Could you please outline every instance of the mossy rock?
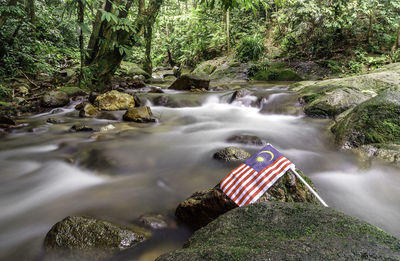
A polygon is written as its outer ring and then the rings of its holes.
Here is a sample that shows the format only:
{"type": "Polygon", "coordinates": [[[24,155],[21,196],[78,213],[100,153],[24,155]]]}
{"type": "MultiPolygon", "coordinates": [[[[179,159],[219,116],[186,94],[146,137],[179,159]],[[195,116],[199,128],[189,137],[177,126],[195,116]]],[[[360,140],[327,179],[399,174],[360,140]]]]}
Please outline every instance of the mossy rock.
{"type": "Polygon", "coordinates": [[[60,91],[52,91],[45,93],[41,98],[41,105],[44,107],[53,108],[57,107],[61,107],[69,104],[69,99],[68,95],[64,92],[60,91]]]}
{"type": "MultiPolygon", "coordinates": [[[[238,207],[235,202],[230,199],[220,188],[220,184],[208,190],[196,192],[187,199],[179,204],[175,212],[178,219],[194,230],[198,229],[206,225],[221,215],[229,211],[230,210],[238,207]]],[[[291,170],[289,170],[280,178],[259,198],[257,202],[279,201],[284,202],[306,202],[314,204],[321,204],[309,190],[295,175],[291,170]]],[[[311,186],[315,188],[311,180],[304,175],[298,168],[297,171],[311,186]]]]}
{"type": "Polygon", "coordinates": [[[128,62],[122,62],[119,69],[116,71],[116,75],[122,76],[126,76],[133,77],[137,75],[142,75],[147,79],[151,78],[149,74],[145,71],[138,65],[134,63],[128,62]]]}
{"type": "Polygon", "coordinates": [[[347,110],[354,107],[359,104],[371,98],[372,96],[371,94],[365,93],[358,89],[350,87],[340,87],[327,85],[322,87],[316,88],[315,87],[314,92],[305,94],[300,97],[300,101],[305,104],[303,109],[304,109],[305,114],[311,117],[334,117],[347,110]]]}
{"type": "Polygon", "coordinates": [[[88,94],[88,90],[82,89],[78,87],[74,86],[66,86],[58,89],[56,90],[66,93],[68,96],[69,97],[84,96],[88,94]]]}
{"type": "Polygon", "coordinates": [[[331,130],[335,135],[335,140],[338,145],[345,148],[356,148],[365,145],[377,143],[385,143],[400,144],[400,92],[387,91],[365,102],[360,104],[351,111],[331,128],[331,130]]]}
{"type": "Polygon", "coordinates": [[[232,147],[227,147],[216,152],[213,156],[214,159],[230,162],[231,161],[243,161],[247,159],[251,156],[251,154],[244,150],[236,147],[230,146],[232,147]]]}
{"type": "Polygon", "coordinates": [[[256,72],[252,78],[253,80],[274,81],[301,81],[302,79],[297,73],[292,70],[288,69],[268,69],[256,72]]]}
{"type": "Polygon", "coordinates": [[[101,110],[109,111],[124,110],[130,109],[135,107],[135,102],[134,97],[126,93],[119,92],[115,90],[112,90],[96,97],[94,103],[94,105],[98,107],[101,110]]]}
{"type": "Polygon", "coordinates": [[[127,227],[121,226],[105,221],[83,216],[72,216],[64,219],[53,226],[46,236],[44,241],[44,245],[47,255],[53,257],[63,257],[78,260],[98,260],[109,256],[121,250],[133,247],[151,236],[147,230],[134,227],[127,227]]]}
{"type": "Polygon", "coordinates": [[[359,260],[363,259],[370,260],[400,260],[400,240],[365,222],[341,213],[333,209],[305,203],[294,203],[266,202],[253,204],[232,210],[218,218],[203,228],[195,232],[193,236],[184,244],[184,248],[158,257],[155,261],[184,261],[211,260],[215,261],[224,260],[359,260]]]}
{"type": "Polygon", "coordinates": [[[395,166],[400,167],[400,145],[392,144],[368,144],[370,145],[365,145],[353,150],[361,157],[361,161],[366,165],[365,163],[371,160],[376,159],[392,164],[395,166]]]}

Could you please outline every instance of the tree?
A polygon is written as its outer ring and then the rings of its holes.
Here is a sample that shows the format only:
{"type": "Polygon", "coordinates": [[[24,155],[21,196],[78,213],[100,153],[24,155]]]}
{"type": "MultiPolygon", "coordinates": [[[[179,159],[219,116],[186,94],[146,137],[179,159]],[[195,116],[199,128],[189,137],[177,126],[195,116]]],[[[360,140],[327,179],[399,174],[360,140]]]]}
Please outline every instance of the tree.
{"type": "Polygon", "coordinates": [[[105,0],[104,4],[99,10],[94,21],[92,32],[89,42],[88,49],[89,55],[86,62],[91,75],[88,84],[93,88],[100,89],[104,89],[106,85],[110,82],[111,77],[119,66],[122,60],[126,55],[130,48],[138,42],[138,38],[142,35],[147,25],[152,24],[157,16],[163,0],[150,0],[147,8],[142,12],[138,9],[136,19],[132,22],[127,19],[129,12],[134,0],[117,0],[113,2],[109,0],[105,0]]]}

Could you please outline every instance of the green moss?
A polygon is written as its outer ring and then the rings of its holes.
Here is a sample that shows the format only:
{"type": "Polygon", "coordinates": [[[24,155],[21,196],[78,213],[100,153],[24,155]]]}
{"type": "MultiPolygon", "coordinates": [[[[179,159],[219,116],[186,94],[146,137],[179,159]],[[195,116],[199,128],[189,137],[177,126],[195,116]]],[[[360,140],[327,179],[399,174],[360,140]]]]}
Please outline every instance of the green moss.
{"type": "Polygon", "coordinates": [[[74,86],[65,86],[60,88],[57,90],[64,92],[70,97],[72,97],[82,95],[86,95],[89,90],[88,88],[81,88],[74,86]]]}

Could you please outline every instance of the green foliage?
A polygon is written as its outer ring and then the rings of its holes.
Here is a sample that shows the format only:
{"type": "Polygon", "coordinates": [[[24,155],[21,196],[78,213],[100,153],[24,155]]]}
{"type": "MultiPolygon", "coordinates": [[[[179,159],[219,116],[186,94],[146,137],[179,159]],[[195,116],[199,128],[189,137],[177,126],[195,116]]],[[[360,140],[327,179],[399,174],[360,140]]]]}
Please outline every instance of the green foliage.
{"type": "Polygon", "coordinates": [[[0,98],[10,98],[11,96],[11,92],[10,88],[7,87],[1,84],[0,85],[0,98]]]}
{"type": "Polygon", "coordinates": [[[246,37],[241,40],[238,44],[235,50],[236,51],[236,55],[239,60],[243,62],[259,60],[261,57],[265,49],[263,43],[261,39],[258,35],[256,35],[252,37],[246,37]]]}

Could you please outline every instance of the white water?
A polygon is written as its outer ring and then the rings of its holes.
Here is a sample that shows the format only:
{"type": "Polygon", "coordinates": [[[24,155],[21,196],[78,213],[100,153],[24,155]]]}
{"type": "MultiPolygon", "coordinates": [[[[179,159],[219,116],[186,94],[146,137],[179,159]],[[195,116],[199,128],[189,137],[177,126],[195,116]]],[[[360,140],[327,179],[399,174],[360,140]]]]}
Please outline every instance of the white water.
{"type": "MultiPolygon", "coordinates": [[[[255,99],[251,96],[239,103],[227,104],[221,93],[209,94],[201,106],[180,108],[152,107],[153,113],[161,118],[159,123],[147,125],[92,119],[82,119],[70,108],[59,114],[43,114],[26,120],[32,125],[2,139],[0,146],[0,250],[0,260],[31,260],[39,255],[44,237],[51,226],[68,215],[90,215],[121,223],[130,222],[143,213],[168,213],[172,215],[177,204],[195,191],[212,187],[237,165],[218,162],[212,159],[213,153],[226,146],[239,146],[225,141],[231,136],[237,134],[249,134],[256,135],[271,143],[290,159],[313,180],[325,201],[332,207],[367,221],[396,236],[400,236],[400,170],[376,163],[370,170],[360,170],[356,158],[351,154],[335,150],[330,144],[330,134],[326,131],[328,120],[309,119],[298,113],[295,98],[283,86],[265,89],[261,86],[253,86],[254,90],[266,95],[265,100],[261,105],[262,109],[248,106],[255,99]],[[68,129],[74,124],[83,123],[97,129],[110,123],[120,132],[111,134],[112,138],[97,141],[91,137],[92,133],[69,133],[68,129]],[[49,116],[64,119],[66,123],[58,125],[47,124],[46,120],[49,116]],[[90,159],[84,158],[87,154],[92,155],[90,159]]],[[[182,234],[182,239],[167,241],[146,251],[141,260],[181,246],[185,238],[182,234]]],[[[260,148],[238,145],[250,152],[255,152],[260,148]]],[[[190,99],[204,100],[204,94],[191,95],[190,99]]],[[[178,100],[188,99],[188,95],[177,93],[178,100]]]]}

